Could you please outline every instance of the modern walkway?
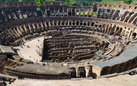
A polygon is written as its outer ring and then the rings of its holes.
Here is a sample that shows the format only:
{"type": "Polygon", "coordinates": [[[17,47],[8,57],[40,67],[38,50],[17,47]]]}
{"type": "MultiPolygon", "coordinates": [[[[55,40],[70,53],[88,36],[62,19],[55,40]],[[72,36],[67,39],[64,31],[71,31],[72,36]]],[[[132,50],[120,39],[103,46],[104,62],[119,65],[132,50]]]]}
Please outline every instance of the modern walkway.
{"type": "Polygon", "coordinates": [[[131,75],[123,75],[121,76],[109,78],[96,79],[92,80],[85,79],[81,80],[75,80],[77,79],[73,80],[43,80],[29,79],[21,80],[17,80],[13,83],[7,86],[137,86],[137,75],[129,76],[131,75]]]}

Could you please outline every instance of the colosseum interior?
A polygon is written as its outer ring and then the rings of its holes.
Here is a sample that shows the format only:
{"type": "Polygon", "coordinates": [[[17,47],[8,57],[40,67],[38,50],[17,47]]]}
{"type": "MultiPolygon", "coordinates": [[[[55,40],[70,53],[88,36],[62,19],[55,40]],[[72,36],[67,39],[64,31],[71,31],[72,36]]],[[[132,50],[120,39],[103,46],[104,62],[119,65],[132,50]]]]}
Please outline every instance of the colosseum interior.
{"type": "Polygon", "coordinates": [[[91,79],[110,77],[116,76],[136,70],[137,64],[137,26],[137,6],[133,5],[121,4],[115,4],[95,3],[90,7],[85,7],[67,6],[62,2],[50,2],[46,1],[37,8],[36,2],[14,2],[0,3],[0,55],[0,73],[5,75],[14,76],[21,78],[46,79],[60,79],[83,78],[93,78],[91,79]]]}

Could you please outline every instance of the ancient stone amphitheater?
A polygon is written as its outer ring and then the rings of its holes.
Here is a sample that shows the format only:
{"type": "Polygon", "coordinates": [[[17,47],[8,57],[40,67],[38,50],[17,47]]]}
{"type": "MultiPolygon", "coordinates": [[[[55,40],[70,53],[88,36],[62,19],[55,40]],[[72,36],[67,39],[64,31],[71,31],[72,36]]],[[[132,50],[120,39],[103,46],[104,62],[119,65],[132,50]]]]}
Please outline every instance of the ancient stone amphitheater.
{"type": "Polygon", "coordinates": [[[129,72],[135,69],[137,65],[137,42],[136,38],[137,30],[136,26],[137,24],[137,6],[132,5],[120,4],[114,5],[116,4],[95,3],[90,7],[85,7],[67,6],[62,2],[43,2],[43,4],[37,7],[36,2],[11,2],[7,3],[0,3],[0,55],[0,73],[5,74],[21,77],[28,78],[51,79],[67,79],[84,77],[95,78],[110,77],[119,75],[125,72],[129,72]]]}

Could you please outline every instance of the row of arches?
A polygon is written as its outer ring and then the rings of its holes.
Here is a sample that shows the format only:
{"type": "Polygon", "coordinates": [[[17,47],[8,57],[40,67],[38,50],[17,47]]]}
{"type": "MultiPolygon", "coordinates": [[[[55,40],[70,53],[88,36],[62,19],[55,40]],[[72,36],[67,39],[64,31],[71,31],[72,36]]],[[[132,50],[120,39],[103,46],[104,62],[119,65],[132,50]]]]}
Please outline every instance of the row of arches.
{"type": "Polygon", "coordinates": [[[134,58],[130,60],[119,64],[115,64],[111,66],[107,66],[102,69],[101,74],[102,75],[110,74],[115,73],[119,73],[130,70],[136,67],[137,66],[136,61],[137,63],[137,57],[134,58]]]}
{"type": "Polygon", "coordinates": [[[77,67],[79,68],[72,67],[70,68],[71,74],[71,78],[79,78],[88,77],[92,77],[94,79],[98,78],[97,77],[97,75],[96,74],[92,72],[92,66],[90,66],[89,68],[88,66],[88,70],[86,67],[77,67]]]}
{"type": "Polygon", "coordinates": [[[38,16],[38,14],[36,10],[36,7],[31,7],[29,8],[8,8],[0,9],[0,15],[3,17],[0,17],[0,21],[2,21],[0,23],[9,22],[16,21],[22,19],[36,17],[38,16]]]}
{"type": "Polygon", "coordinates": [[[75,20],[65,19],[61,20],[56,19],[52,20],[47,20],[39,21],[35,23],[30,23],[26,24],[18,25],[17,26],[5,29],[6,34],[1,33],[1,35],[5,35],[4,36],[5,37],[2,36],[1,36],[2,40],[4,37],[9,38],[8,37],[10,38],[11,35],[11,37],[16,39],[21,37],[27,35],[35,33],[40,33],[44,31],[46,31],[52,29],[57,29],[59,27],[69,27],[73,28],[77,30],[82,30],[89,31],[98,32],[106,34],[114,35],[131,36],[128,34],[131,34],[132,29],[128,30],[128,32],[127,34],[126,32],[127,30],[122,30],[124,29],[120,26],[114,24],[110,24],[103,22],[105,23],[94,21],[94,22],[91,20],[75,20]],[[126,35],[121,35],[124,34],[126,35]],[[10,36],[9,35],[10,33],[10,36]]]}

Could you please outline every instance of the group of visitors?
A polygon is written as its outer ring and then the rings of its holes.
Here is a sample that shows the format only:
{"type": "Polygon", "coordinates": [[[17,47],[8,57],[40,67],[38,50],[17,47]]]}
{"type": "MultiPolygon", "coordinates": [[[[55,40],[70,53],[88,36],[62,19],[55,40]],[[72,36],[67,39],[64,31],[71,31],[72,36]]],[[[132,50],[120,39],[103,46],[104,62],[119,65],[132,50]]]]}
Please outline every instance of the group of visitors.
{"type": "MultiPolygon", "coordinates": [[[[36,50],[37,54],[40,56],[42,56],[42,53],[39,51],[43,50],[39,47],[42,46],[42,43],[40,46],[36,45],[36,47],[40,50],[36,50]]],[[[38,41],[39,42],[40,42],[39,38],[38,41]]]]}
{"type": "Polygon", "coordinates": [[[7,82],[9,82],[9,84],[10,84],[16,80],[16,78],[12,78],[0,76],[0,86],[7,86],[7,82]]]}
{"type": "Polygon", "coordinates": [[[126,74],[132,75],[136,75],[137,74],[137,70],[133,70],[135,71],[132,71],[128,73],[125,73],[124,71],[123,75],[128,75],[126,74]]]}

